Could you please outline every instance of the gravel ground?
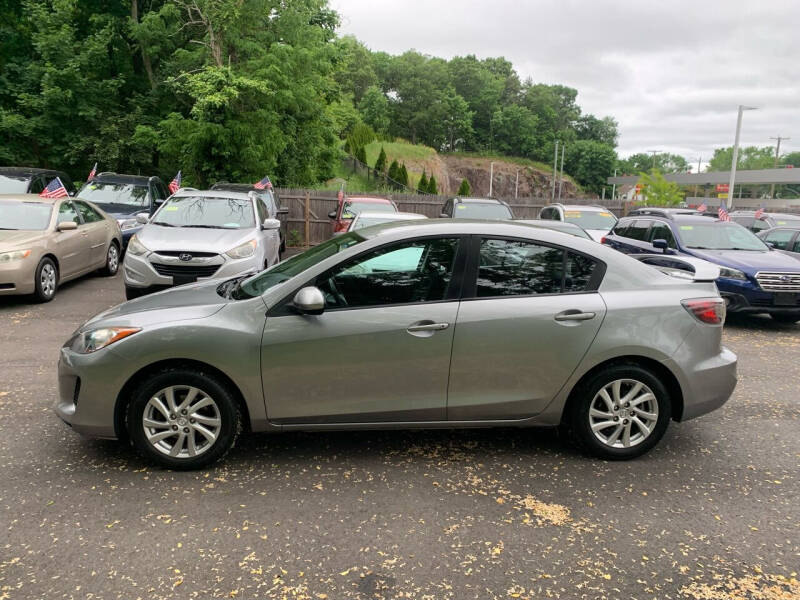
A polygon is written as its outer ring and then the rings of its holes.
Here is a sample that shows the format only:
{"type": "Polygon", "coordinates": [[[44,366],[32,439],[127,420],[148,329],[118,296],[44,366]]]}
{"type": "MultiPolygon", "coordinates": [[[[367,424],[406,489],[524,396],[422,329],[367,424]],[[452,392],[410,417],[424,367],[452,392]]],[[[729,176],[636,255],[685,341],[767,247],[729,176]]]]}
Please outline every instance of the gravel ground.
{"type": "Polygon", "coordinates": [[[58,347],[83,320],[123,299],[122,280],[90,277],[66,285],[52,303],[37,306],[22,299],[0,299],[0,598],[287,598],[291,599],[474,598],[680,598],[782,600],[800,598],[800,326],[778,326],[766,318],[730,319],[724,340],[740,357],[740,383],[732,400],[717,413],[670,428],[660,446],[639,461],[611,464],[585,457],[548,430],[494,430],[253,435],[243,439],[222,464],[205,472],[176,473],[152,468],[120,443],[82,439],[61,423],[50,410],[56,394],[56,364],[58,347]]]}

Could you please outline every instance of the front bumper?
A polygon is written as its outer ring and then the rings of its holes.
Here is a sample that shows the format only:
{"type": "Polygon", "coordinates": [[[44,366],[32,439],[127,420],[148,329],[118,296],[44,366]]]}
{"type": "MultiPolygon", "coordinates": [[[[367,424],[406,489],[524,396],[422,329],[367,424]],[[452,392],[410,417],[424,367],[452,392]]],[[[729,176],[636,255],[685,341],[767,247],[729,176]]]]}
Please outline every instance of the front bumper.
{"type": "Polygon", "coordinates": [[[102,349],[94,353],[85,355],[73,352],[67,348],[61,348],[58,366],[58,379],[59,397],[54,407],[57,416],[79,433],[91,437],[110,439],[116,439],[117,435],[115,428],[115,410],[117,395],[126,381],[120,366],[125,360],[109,348],[102,349]]]}
{"type": "Polygon", "coordinates": [[[21,259],[0,263],[0,296],[5,295],[13,295],[30,294],[35,291],[35,272],[38,262],[34,259],[33,255],[29,255],[28,257],[21,259]]]}
{"type": "MultiPolygon", "coordinates": [[[[152,253],[136,256],[126,252],[123,264],[123,277],[125,286],[133,288],[168,287],[175,285],[174,276],[160,275],[155,269],[151,260],[158,263],[163,262],[152,253]]],[[[170,265],[190,267],[194,265],[201,267],[218,265],[218,269],[210,276],[196,278],[196,281],[203,281],[213,279],[234,277],[250,271],[259,271],[263,269],[263,263],[256,252],[253,256],[242,259],[231,259],[223,255],[210,261],[197,262],[193,261],[183,263],[171,261],[170,265]]]]}
{"type": "Polygon", "coordinates": [[[726,309],[728,313],[753,314],[774,314],[778,313],[791,314],[800,314],[800,293],[794,294],[794,300],[793,304],[777,304],[775,293],[771,292],[757,291],[750,291],[747,295],[739,293],[724,291],[720,290],[720,294],[726,302],[726,309]]]}

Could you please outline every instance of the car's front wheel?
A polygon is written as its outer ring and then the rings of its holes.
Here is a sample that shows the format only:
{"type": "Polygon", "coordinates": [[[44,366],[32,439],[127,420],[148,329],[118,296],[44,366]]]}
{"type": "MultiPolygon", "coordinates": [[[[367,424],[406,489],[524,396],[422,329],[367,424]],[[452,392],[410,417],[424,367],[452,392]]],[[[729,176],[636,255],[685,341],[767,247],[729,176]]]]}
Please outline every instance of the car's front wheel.
{"type": "Polygon", "coordinates": [[[48,257],[43,257],[39,263],[35,271],[35,280],[34,297],[40,302],[49,302],[55,296],[58,286],[58,269],[53,260],[48,257]]]}
{"type": "Polygon", "coordinates": [[[182,470],[202,468],[218,460],[232,448],[241,430],[241,413],[232,392],[227,385],[212,374],[190,368],[170,368],[148,378],[135,390],[127,411],[127,428],[134,447],[147,458],[167,468],[182,470]]]}
{"type": "Polygon", "coordinates": [[[120,251],[116,242],[112,241],[109,245],[107,252],[106,261],[101,274],[111,277],[115,276],[118,272],[120,259],[120,251]]]}
{"type": "Polygon", "coordinates": [[[594,375],[578,389],[571,405],[570,428],[578,443],[594,455],[608,460],[624,460],[640,456],[656,445],[666,431],[671,415],[671,405],[668,390],[654,373],[637,365],[631,364],[612,366],[594,375]]]}

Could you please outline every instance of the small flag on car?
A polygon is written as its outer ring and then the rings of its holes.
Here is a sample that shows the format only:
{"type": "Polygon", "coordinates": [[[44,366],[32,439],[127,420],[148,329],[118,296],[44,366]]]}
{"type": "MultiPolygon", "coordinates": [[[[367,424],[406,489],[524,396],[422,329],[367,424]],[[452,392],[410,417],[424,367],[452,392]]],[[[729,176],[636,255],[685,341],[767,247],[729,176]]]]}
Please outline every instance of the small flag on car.
{"type": "Polygon", "coordinates": [[[760,219],[764,214],[764,209],[762,205],[759,209],[757,209],[754,215],[755,219],[760,219]]]}
{"type": "Polygon", "coordinates": [[[265,177],[255,184],[253,185],[257,189],[272,189],[272,184],[270,179],[267,175],[265,177]]]}
{"type": "Polygon", "coordinates": [[[723,200],[720,204],[718,211],[718,216],[719,220],[724,221],[730,221],[730,217],[726,207],[726,204],[723,200]]]}
{"type": "Polygon", "coordinates": [[[180,169],[168,186],[171,193],[176,193],[180,189],[182,176],[181,175],[180,169]]]}
{"type": "Polygon", "coordinates": [[[707,210],[707,205],[704,203],[703,203],[697,207],[697,211],[701,213],[705,213],[707,210]]]}
{"type": "Polygon", "coordinates": [[[59,177],[55,177],[40,193],[39,196],[45,198],[58,198],[65,197],[69,195],[59,177]]]}
{"type": "Polygon", "coordinates": [[[97,169],[98,163],[96,162],[92,168],[87,178],[87,182],[92,180],[95,177],[97,169]]]}

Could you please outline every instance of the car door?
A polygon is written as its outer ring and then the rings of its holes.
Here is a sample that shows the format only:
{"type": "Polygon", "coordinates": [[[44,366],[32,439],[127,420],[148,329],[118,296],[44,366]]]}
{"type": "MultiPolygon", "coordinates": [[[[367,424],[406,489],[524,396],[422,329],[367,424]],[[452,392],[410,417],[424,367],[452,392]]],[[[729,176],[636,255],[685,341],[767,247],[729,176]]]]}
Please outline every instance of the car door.
{"type": "Polygon", "coordinates": [[[57,230],[54,234],[54,238],[59,267],[59,276],[61,280],[74,276],[82,271],[89,262],[90,248],[87,231],[81,229],[81,219],[71,200],[62,200],[57,209],[58,211],[57,223],[74,222],[78,224],[78,229],[62,231],[57,230]]]}
{"type": "Polygon", "coordinates": [[[110,238],[110,223],[104,219],[104,217],[92,207],[85,202],[80,200],[75,200],[73,203],[81,217],[83,223],[77,228],[81,233],[86,236],[89,246],[88,261],[82,269],[89,270],[105,263],[107,250],[107,242],[110,238]]]}
{"type": "Polygon", "coordinates": [[[288,302],[280,304],[268,313],[262,343],[262,378],[269,419],[280,424],[415,421],[445,421],[448,374],[464,258],[459,237],[430,237],[387,244],[341,263],[308,283],[317,285],[326,297],[325,313],[316,316],[295,314],[288,302]]]}
{"type": "Polygon", "coordinates": [[[279,230],[275,229],[265,230],[261,226],[266,219],[275,218],[271,213],[267,205],[262,197],[258,196],[255,201],[256,207],[256,215],[258,226],[259,243],[263,245],[265,261],[268,262],[268,267],[278,262],[278,254],[280,243],[280,237],[279,230]]]}
{"type": "Polygon", "coordinates": [[[448,392],[447,415],[449,421],[520,419],[541,412],[556,395],[585,355],[600,327],[606,311],[605,305],[597,290],[606,267],[595,259],[567,249],[526,240],[476,237],[473,246],[473,266],[465,280],[465,294],[460,307],[454,336],[448,392]]]}

